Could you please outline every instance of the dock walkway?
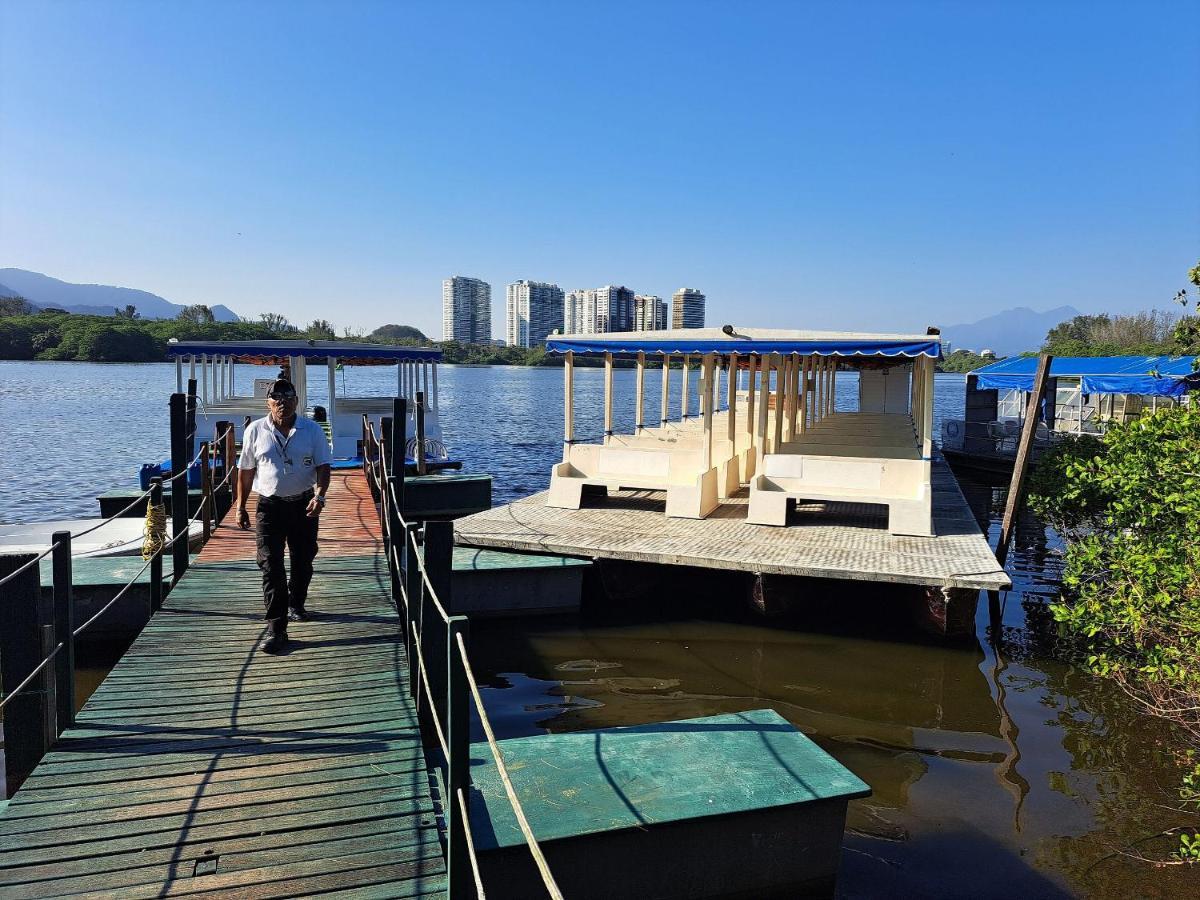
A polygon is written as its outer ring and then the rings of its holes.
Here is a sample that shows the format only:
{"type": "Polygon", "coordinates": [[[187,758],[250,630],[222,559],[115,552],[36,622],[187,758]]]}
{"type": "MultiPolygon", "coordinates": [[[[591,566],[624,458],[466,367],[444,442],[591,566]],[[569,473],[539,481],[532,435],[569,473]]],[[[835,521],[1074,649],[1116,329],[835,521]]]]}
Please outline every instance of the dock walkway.
{"type": "Polygon", "coordinates": [[[255,649],[264,630],[260,574],[255,564],[253,533],[220,527],[165,603],[0,816],[0,896],[11,899],[71,896],[141,898],[216,893],[260,898],[310,895],[416,897],[445,892],[445,869],[399,627],[377,531],[377,516],[361,472],[335,473],[309,603],[315,620],[291,625],[292,648],[286,656],[268,657],[255,649]]]}

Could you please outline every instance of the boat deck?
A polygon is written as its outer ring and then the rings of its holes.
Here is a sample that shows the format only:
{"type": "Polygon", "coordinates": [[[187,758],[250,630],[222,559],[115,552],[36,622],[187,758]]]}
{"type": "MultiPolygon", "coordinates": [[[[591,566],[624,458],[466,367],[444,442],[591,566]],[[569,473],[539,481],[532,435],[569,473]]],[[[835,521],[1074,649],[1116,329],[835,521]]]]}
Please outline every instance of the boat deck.
{"type": "Polygon", "coordinates": [[[80,712],[75,727],[64,733],[0,815],[0,895],[10,899],[61,896],[160,897],[206,893],[264,898],[333,893],[401,897],[445,893],[444,863],[398,627],[365,480],[356,472],[334,477],[309,604],[319,617],[290,628],[293,646],[286,656],[270,657],[255,650],[263,631],[261,577],[255,564],[253,533],[222,526],[135,642],[80,712]]]}
{"type": "Polygon", "coordinates": [[[706,520],[664,517],[665,494],[655,491],[616,491],[577,510],[552,508],[545,505],[546,492],[455,521],[456,544],[486,548],[746,571],[755,573],[897,583],[971,589],[1005,589],[1012,584],[978,527],[949,467],[940,459],[932,465],[934,538],[889,535],[886,507],[851,503],[801,503],[785,528],[746,523],[747,489],[722,503],[706,520]]]}

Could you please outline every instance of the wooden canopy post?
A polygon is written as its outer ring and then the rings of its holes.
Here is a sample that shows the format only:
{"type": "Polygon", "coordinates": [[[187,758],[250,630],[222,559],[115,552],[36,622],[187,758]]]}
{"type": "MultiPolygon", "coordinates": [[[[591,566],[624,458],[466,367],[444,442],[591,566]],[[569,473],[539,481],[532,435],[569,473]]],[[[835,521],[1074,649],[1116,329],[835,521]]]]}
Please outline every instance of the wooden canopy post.
{"type": "Polygon", "coordinates": [[[337,362],[336,357],[330,356],[327,360],[328,400],[327,416],[330,426],[330,430],[331,436],[334,432],[335,415],[336,401],[335,397],[336,391],[336,368],[337,362]]]}
{"type": "MultiPolygon", "coordinates": [[[[727,438],[734,442],[736,434],[736,411],[738,384],[740,377],[738,366],[738,354],[735,352],[730,354],[728,362],[727,393],[727,438]]],[[[736,447],[732,448],[736,451],[736,447]]]]}
{"type": "Polygon", "coordinates": [[[645,366],[645,351],[639,351],[637,355],[635,388],[636,392],[635,419],[635,435],[641,435],[644,430],[644,388],[645,366]]]}
{"type": "Polygon", "coordinates": [[[613,359],[612,352],[607,352],[604,358],[604,444],[610,444],[613,433],[613,359]]]}
{"type": "Polygon", "coordinates": [[[207,406],[209,400],[208,393],[208,354],[204,352],[201,356],[200,378],[201,398],[202,402],[207,406]]]}
{"type": "Polygon", "coordinates": [[[784,442],[784,391],[787,385],[787,362],[782,355],[775,353],[775,432],[770,449],[774,454],[778,454],[780,447],[784,442]]]}
{"type": "Polygon", "coordinates": [[[176,367],[177,393],[183,393],[183,388],[182,359],[182,355],[177,355],[175,358],[176,367]]]}
{"type": "Polygon", "coordinates": [[[689,389],[689,378],[690,354],[683,354],[681,409],[681,422],[685,422],[689,417],[690,396],[689,389]]]}
{"type": "Polygon", "coordinates": [[[667,425],[669,416],[669,376],[671,355],[662,353],[661,386],[660,427],[663,428],[667,425]]]}
{"type": "Polygon", "coordinates": [[[436,360],[432,360],[429,365],[431,373],[431,378],[432,390],[430,403],[432,409],[436,411],[440,408],[440,404],[438,396],[438,370],[436,360]]]}
{"type": "Polygon", "coordinates": [[[764,354],[761,359],[760,366],[760,396],[757,409],[758,417],[755,433],[757,438],[757,462],[756,471],[762,472],[763,458],[766,452],[767,415],[769,403],[769,397],[771,358],[769,354],[764,354]]]}
{"type": "Polygon", "coordinates": [[[396,394],[399,398],[404,396],[403,383],[403,361],[398,361],[396,365],[397,383],[397,389],[396,394]]]}
{"type": "Polygon", "coordinates": [[[829,411],[832,416],[836,411],[836,406],[837,398],[836,394],[837,376],[839,362],[837,357],[831,357],[830,387],[830,402],[829,411]]]}
{"type": "Polygon", "coordinates": [[[715,354],[709,353],[702,357],[701,371],[700,400],[703,432],[702,455],[702,471],[707,472],[712,466],[713,415],[715,394],[714,390],[715,362],[715,354]]]}
{"type": "Polygon", "coordinates": [[[799,377],[801,365],[800,357],[794,355],[790,357],[789,391],[787,411],[789,440],[795,440],[797,435],[797,413],[799,390],[799,377]]]}
{"type": "Polygon", "coordinates": [[[573,351],[569,350],[565,352],[564,365],[564,438],[563,461],[569,463],[571,446],[573,442],[574,426],[574,398],[573,394],[574,378],[574,368],[573,351]]]}
{"type": "Polygon", "coordinates": [[[748,361],[748,381],[747,418],[746,429],[750,436],[750,446],[753,447],[757,444],[756,437],[756,378],[758,358],[755,354],[750,354],[748,361]]]}
{"type": "Polygon", "coordinates": [[[1048,354],[1041,354],[1034,378],[1033,390],[1030,394],[1024,423],[1015,460],[1003,517],[996,555],[1002,567],[1005,563],[1032,452],[1038,417],[1038,412],[1045,390],[1053,357],[1048,354]]]}

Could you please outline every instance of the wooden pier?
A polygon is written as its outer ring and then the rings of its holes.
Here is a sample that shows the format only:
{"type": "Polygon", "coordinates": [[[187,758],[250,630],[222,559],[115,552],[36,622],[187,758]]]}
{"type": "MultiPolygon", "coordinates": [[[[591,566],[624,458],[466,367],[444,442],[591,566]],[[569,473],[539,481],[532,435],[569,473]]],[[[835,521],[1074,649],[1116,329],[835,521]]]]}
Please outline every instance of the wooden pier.
{"type": "Polygon", "coordinates": [[[446,891],[445,866],[401,634],[379,536],[378,515],[361,472],[336,473],[321,526],[320,547],[309,603],[315,619],[289,627],[293,647],[285,657],[266,656],[256,650],[263,633],[261,575],[254,561],[254,533],[220,527],[123,658],[0,815],[0,897],[76,896],[136,898],[215,893],[263,898],[332,893],[412,898],[446,891]]]}
{"type": "Polygon", "coordinates": [[[662,491],[613,491],[577,510],[548,507],[545,492],[455,521],[456,544],[526,552],[744,571],[758,574],[901,583],[950,590],[1006,589],[1012,584],[977,525],[951,471],[944,461],[935,461],[932,474],[934,537],[913,537],[888,534],[885,508],[859,503],[801,503],[788,528],[747,524],[747,490],[723,501],[705,520],[664,517],[662,491]]]}

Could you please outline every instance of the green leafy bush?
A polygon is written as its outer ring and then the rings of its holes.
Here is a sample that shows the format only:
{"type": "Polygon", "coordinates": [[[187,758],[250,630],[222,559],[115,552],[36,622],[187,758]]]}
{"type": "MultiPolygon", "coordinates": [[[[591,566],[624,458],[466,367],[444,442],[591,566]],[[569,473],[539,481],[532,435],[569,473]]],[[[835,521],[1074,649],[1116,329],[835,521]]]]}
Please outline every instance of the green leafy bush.
{"type": "MultiPolygon", "coordinates": [[[[1031,505],[1068,539],[1063,596],[1051,608],[1063,634],[1085,667],[1097,675],[1116,681],[1145,710],[1182,726],[1194,747],[1200,747],[1200,404],[1168,408],[1134,421],[1111,426],[1102,440],[1073,441],[1043,456],[1030,487],[1031,505]]],[[[1200,837],[1192,827],[1182,834],[1174,857],[1177,862],[1200,862],[1200,837]]],[[[1179,799],[1193,815],[1200,793],[1200,768],[1185,778],[1179,799]]]]}

